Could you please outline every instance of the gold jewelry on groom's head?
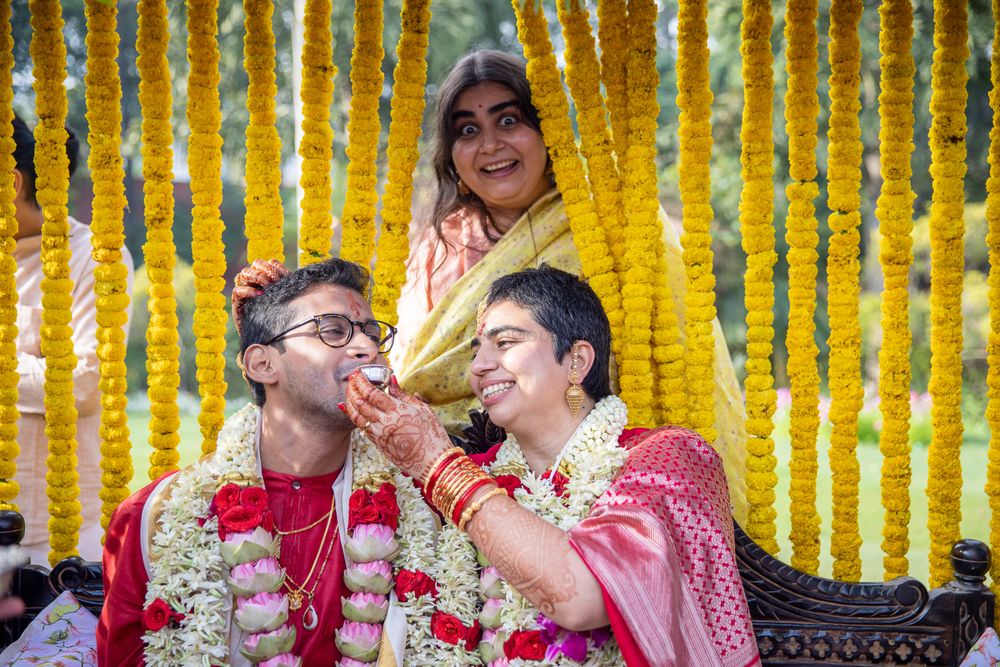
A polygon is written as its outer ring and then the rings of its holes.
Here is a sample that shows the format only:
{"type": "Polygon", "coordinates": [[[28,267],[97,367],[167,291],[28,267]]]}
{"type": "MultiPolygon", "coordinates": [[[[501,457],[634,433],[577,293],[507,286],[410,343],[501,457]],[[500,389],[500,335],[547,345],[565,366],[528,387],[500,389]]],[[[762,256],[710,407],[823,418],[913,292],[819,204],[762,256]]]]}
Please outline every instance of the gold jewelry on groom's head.
{"type": "Polygon", "coordinates": [[[578,415],[585,396],[585,392],[581,385],[582,380],[579,367],[580,361],[579,348],[577,344],[574,344],[571,349],[571,361],[569,373],[569,378],[570,386],[565,393],[565,399],[573,418],[578,415]]]}

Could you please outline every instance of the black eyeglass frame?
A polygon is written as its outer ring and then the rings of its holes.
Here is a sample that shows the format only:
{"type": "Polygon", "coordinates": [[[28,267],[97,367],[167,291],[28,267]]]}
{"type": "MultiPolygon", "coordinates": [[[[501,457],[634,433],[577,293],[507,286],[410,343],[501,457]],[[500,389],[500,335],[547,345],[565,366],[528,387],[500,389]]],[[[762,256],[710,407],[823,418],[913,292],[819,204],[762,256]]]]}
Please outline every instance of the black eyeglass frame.
{"type": "Polygon", "coordinates": [[[360,330],[365,336],[364,330],[365,326],[373,323],[379,325],[386,334],[382,336],[380,340],[375,342],[380,353],[384,354],[390,351],[394,342],[397,331],[396,327],[386,322],[373,319],[362,321],[355,321],[340,313],[327,313],[313,316],[290,327],[266,341],[263,345],[269,346],[278,341],[293,331],[311,322],[315,327],[317,337],[327,346],[333,348],[340,348],[349,344],[353,338],[356,330],[360,330]],[[338,345],[330,344],[324,337],[320,326],[321,322],[328,318],[337,318],[349,324],[348,334],[344,342],[338,345]]]}

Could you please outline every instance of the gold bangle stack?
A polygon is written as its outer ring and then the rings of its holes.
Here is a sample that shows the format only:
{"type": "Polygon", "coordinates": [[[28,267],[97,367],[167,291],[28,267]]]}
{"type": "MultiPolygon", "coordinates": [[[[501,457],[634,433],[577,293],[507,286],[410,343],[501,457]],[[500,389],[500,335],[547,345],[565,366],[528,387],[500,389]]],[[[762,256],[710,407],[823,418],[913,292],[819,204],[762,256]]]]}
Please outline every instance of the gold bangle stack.
{"type": "Polygon", "coordinates": [[[431,491],[431,502],[445,517],[457,525],[461,517],[464,505],[475,490],[492,482],[491,478],[467,456],[461,455],[446,460],[431,491]]]}
{"type": "Polygon", "coordinates": [[[458,524],[458,529],[464,532],[467,524],[471,519],[484,505],[487,501],[494,497],[503,495],[508,496],[506,489],[500,487],[496,487],[464,509],[460,520],[458,524]]]}

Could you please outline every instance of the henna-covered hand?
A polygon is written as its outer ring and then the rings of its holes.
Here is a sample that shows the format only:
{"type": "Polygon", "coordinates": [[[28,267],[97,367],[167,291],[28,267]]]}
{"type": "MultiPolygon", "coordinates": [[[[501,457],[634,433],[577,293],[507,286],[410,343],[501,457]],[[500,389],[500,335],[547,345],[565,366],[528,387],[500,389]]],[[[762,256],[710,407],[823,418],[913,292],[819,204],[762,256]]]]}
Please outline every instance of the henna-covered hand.
{"type": "Polygon", "coordinates": [[[503,574],[514,588],[532,602],[543,613],[551,618],[555,613],[557,605],[568,602],[578,594],[577,583],[569,558],[574,553],[565,532],[540,519],[511,500],[491,504],[489,517],[474,523],[470,535],[474,542],[503,574]],[[518,545],[531,545],[531,548],[510,548],[511,543],[518,545]]]}
{"type": "Polygon", "coordinates": [[[359,372],[354,372],[349,379],[346,404],[347,413],[356,426],[365,430],[366,435],[388,458],[405,472],[422,483],[430,473],[429,467],[451,444],[446,432],[431,408],[426,404],[395,386],[391,386],[389,395],[373,385],[359,372]]]}

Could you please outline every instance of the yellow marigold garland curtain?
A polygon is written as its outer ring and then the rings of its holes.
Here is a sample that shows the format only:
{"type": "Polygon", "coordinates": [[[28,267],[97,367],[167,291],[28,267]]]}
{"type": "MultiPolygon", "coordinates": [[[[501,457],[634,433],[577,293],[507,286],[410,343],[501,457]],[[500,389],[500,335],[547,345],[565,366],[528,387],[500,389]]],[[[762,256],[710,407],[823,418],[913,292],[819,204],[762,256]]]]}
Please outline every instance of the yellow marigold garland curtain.
{"type": "Polygon", "coordinates": [[[329,257],[332,235],[331,190],[330,168],[332,156],[333,132],[330,123],[330,106],[332,101],[336,71],[332,57],[332,36],[330,27],[331,5],[329,0],[306,0],[304,11],[304,40],[301,59],[302,67],[301,79],[302,133],[298,151],[302,159],[300,185],[303,191],[299,221],[299,265],[303,266],[329,257]]]}
{"type": "Polygon", "coordinates": [[[138,0],[137,64],[140,76],[139,99],[142,111],[142,166],[146,241],[142,249],[149,280],[148,294],[149,326],[146,333],[148,392],[150,407],[149,442],[153,449],[150,458],[149,479],[155,479],[177,466],[180,418],[177,403],[179,376],[178,322],[173,284],[175,252],[172,230],[174,204],[172,178],[173,160],[172,101],[170,72],[167,57],[169,34],[166,0],[138,0]]]}
{"type": "Polygon", "coordinates": [[[430,0],[404,0],[401,15],[402,32],[397,47],[397,63],[394,70],[388,148],[388,169],[382,213],[382,222],[377,244],[377,260],[374,274],[375,286],[373,300],[373,311],[377,318],[396,324],[396,302],[406,278],[405,266],[409,251],[408,231],[410,226],[413,173],[419,156],[418,146],[425,103],[424,92],[427,74],[426,57],[428,42],[430,15],[430,0]]]}
{"type": "MultiPolygon", "coordinates": [[[[573,97],[580,138],[580,151],[587,161],[588,178],[596,210],[604,229],[608,245],[614,257],[616,272],[621,275],[624,251],[621,185],[614,155],[614,145],[601,92],[601,68],[587,8],[581,0],[557,0],[557,12],[566,46],[565,55],[566,61],[565,76],[567,85],[573,97]]],[[[613,342],[620,343],[622,321],[612,322],[613,342]]]]}
{"type": "MultiPolygon", "coordinates": [[[[991,64],[991,80],[990,103],[994,119],[990,134],[990,148],[989,157],[990,173],[987,183],[987,203],[986,216],[988,224],[987,243],[989,251],[990,269],[988,281],[989,295],[990,329],[987,344],[988,378],[988,401],[986,415],[991,432],[988,454],[988,466],[986,490],[991,510],[990,544],[993,554],[1000,554],[1000,47],[1000,0],[993,0],[994,34],[991,64]]],[[[993,557],[991,575],[992,589],[995,595],[1000,595],[1000,557],[993,557]]]]}
{"type": "Polygon", "coordinates": [[[14,206],[15,191],[13,171],[15,167],[12,119],[13,85],[12,77],[14,62],[10,2],[0,3],[0,296],[0,387],[0,509],[18,509],[14,501],[20,491],[16,478],[16,460],[20,451],[17,440],[17,423],[19,415],[16,405],[18,396],[18,379],[16,350],[17,328],[17,294],[15,280],[16,263],[12,255],[16,245],[14,235],[18,229],[14,206]]]}
{"type": "Polygon", "coordinates": [[[908,574],[909,526],[909,488],[911,477],[909,436],[911,371],[909,358],[911,338],[908,313],[909,271],[913,260],[911,236],[914,194],[910,185],[910,158],[913,148],[913,80],[915,69],[911,49],[913,33],[913,12],[910,0],[885,0],[880,8],[881,92],[879,97],[881,170],[884,179],[875,210],[880,232],[880,260],[883,278],[881,313],[882,340],[879,355],[879,394],[883,425],[879,439],[883,462],[881,472],[881,491],[884,519],[882,548],[884,575],[887,580],[908,574]]]}
{"type": "Polygon", "coordinates": [[[930,212],[931,269],[931,370],[929,388],[932,399],[932,435],[928,455],[928,526],[930,534],[930,573],[932,586],[942,586],[951,576],[950,552],[953,544],[960,536],[962,474],[959,455],[963,432],[961,405],[963,336],[961,302],[964,273],[964,194],[966,121],[965,117],[968,46],[967,6],[964,0],[934,0],[934,47],[932,82],[930,144],[931,152],[932,200],[930,212]]]}
{"type": "Polygon", "coordinates": [[[73,282],[69,274],[69,230],[67,204],[69,169],[65,145],[67,138],[66,128],[67,102],[64,84],[66,51],[62,33],[63,22],[59,0],[30,0],[32,36],[30,45],[38,121],[34,131],[35,140],[36,198],[43,213],[41,261],[44,278],[41,284],[44,305],[40,352],[45,359],[45,431],[48,441],[48,460],[49,560],[51,564],[76,553],[82,519],[76,463],[76,409],[73,388],[73,371],[77,362],[72,343],[70,325],[73,282]]]}
{"type": "Polygon", "coordinates": [[[600,48],[601,79],[606,92],[606,107],[617,160],[620,164],[624,161],[628,145],[627,72],[627,59],[629,55],[627,4],[625,0],[602,0],[596,3],[599,24],[598,33],[600,48]]]}
{"type": "Polygon", "coordinates": [[[680,111],[679,191],[683,209],[683,226],[682,245],[687,277],[687,289],[685,299],[685,376],[688,400],[687,425],[699,433],[711,444],[715,439],[713,388],[714,342],[711,331],[715,316],[713,258],[709,230],[714,214],[710,200],[711,188],[709,170],[712,143],[711,128],[711,107],[713,96],[709,86],[709,60],[707,14],[707,0],[680,0],[678,13],[677,100],[680,111]]]}
{"type": "Polygon", "coordinates": [[[121,152],[121,87],[117,64],[119,38],[117,31],[117,10],[115,6],[91,0],[86,5],[87,29],[87,72],[85,80],[90,153],[88,163],[94,185],[91,231],[93,248],[97,316],[98,357],[100,362],[101,422],[102,525],[105,529],[116,506],[128,496],[128,486],[133,474],[127,412],[125,349],[125,326],[128,321],[128,269],[123,262],[122,250],[125,240],[123,218],[126,201],[124,191],[124,173],[121,152]]]}
{"type": "Polygon", "coordinates": [[[246,132],[246,157],[245,230],[247,241],[247,261],[252,263],[256,259],[275,259],[284,262],[283,230],[284,212],[280,194],[281,172],[281,141],[276,128],[275,97],[277,93],[275,69],[275,38],[271,23],[274,11],[274,0],[243,0],[245,20],[244,53],[244,66],[248,76],[247,101],[249,120],[246,132]]]}
{"type": "Polygon", "coordinates": [[[511,0],[517,19],[517,29],[527,60],[527,74],[541,122],[543,136],[553,161],[553,168],[568,216],[584,274],[600,299],[611,321],[621,317],[622,299],[610,251],[592,201],[582,162],[577,151],[569,116],[567,99],[563,90],[544,15],[540,6],[532,0],[511,0]]]}
{"type": "Polygon", "coordinates": [[[860,109],[860,41],[857,33],[863,8],[861,0],[833,0],[830,12],[830,109],[828,180],[827,186],[830,236],[827,263],[829,335],[829,381],[831,400],[829,416],[832,426],[829,456],[832,479],[833,510],[831,548],[834,578],[857,582],[861,576],[858,518],[858,492],[860,469],[856,453],[858,419],[863,397],[860,368],[860,326],[858,316],[860,263],[858,259],[860,247],[860,166],[862,149],[858,113],[860,109]]]}
{"type": "Polygon", "coordinates": [[[663,251],[657,239],[662,238],[655,167],[655,130],[659,106],[656,98],[655,49],[655,25],[657,6],[653,0],[630,0],[628,5],[627,36],[630,47],[626,65],[625,115],[629,122],[625,125],[627,149],[623,163],[622,195],[625,224],[623,257],[627,258],[619,275],[624,313],[623,339],[617,359],[621,395],[629,407],[630,424],[646,426],[655,424],[664,413],[672,423],[683,423],[684,394],[682,357],[662,358],[662,362],[653,356],[653,344],[658,341],[664,351],[676,352],[669,344],[679,342],[679,327],[675,318],[670,327],[663,324],[673,316],[672,300],[661,269],[663,251]]]}
{"type": "Polygon", "coordinates": [[[775,510],[776,461],[772,436],[776,399],[770,360],[772,354],[774,290],[773,269],[776,259],[773,220],[773,165],[772,110],[773,82],[770,34],[773,23],[770,0],[744,0],[741,31],[743,60],[744,100],[741,134],[743,148],[741,154],[743,185],[740,197],[740,224],[743,248],[747,255],[747,269],[745,279],[745,296],[747,335],[747,352],[745,389],[747,416],[748,451],[746,476],[749,511],[746,529],[749,535],[769,553],[777,553],[775,510]]]}
{"type": "Polygon", "coordinates": [[[820,541],[820,521],[816,505],[816,486],[818,467],[817,439],[820,419],[819,414],[820,381],[814,319],[816,304],[818,226],[813,202],[818,195],[816,156],[818,113],[817,77],[818,65],[817,0],[788,0],[785,13],[786,69],[788,80],[785,98],[785,124],[789,145],[789,172],[792,180],[785,188],[789,200],[785,236],[788,247],[789,284],[788,289],[789,315],[786,339],[791,400],[790,419],[791,458],[790,463],[790,539],[792,546],[791,564],[799,570],[816,574],[819,567],[820,541]]]}
{"type": "Polygon", "coordinates": [[[188,0],[188,42],[187,55],[189,64],[187,116],[189,127],[188,158],[194,207],[192,213],[192,254],[194,262],[196,301],[193,324],[195,334],[197,377],[201,402],[199,421],[202,437],[202,454],[214,452],[218,433],[224,421],[226,383],[225,378],[225,332],[227,319],[226,300],[224,295],[226,263],[225,250],[222,238],[224,227],[220,213],[222,198],[221,160],[222,156],[221,118],[218,88],[219,79],[218,20],[218,0],[188,0]]]}
{"type": "Polygon", "coordinates": [[[355,42],[351,60],[351,101],[348,125],[348,144],[346,151],[348,157],[346,194],[341,224],[343,236],[340,254],[342,258],[368,266],[374,253],[376,207],[378,198],[377,183],[377,158],[380,130],[379,104],[383,83],[381,67],[384,54],[382,47],[383,17],[382,0],[356,0],[354,18],[355,42]]]}

